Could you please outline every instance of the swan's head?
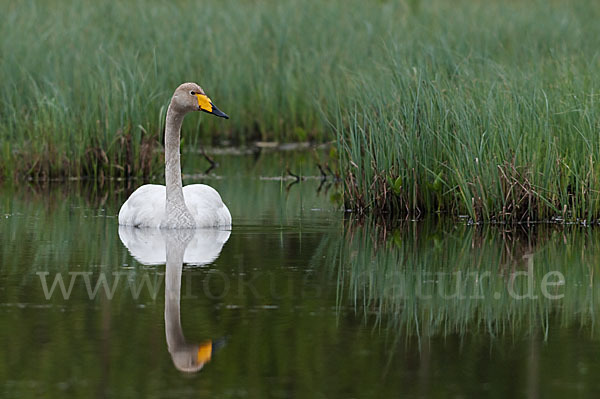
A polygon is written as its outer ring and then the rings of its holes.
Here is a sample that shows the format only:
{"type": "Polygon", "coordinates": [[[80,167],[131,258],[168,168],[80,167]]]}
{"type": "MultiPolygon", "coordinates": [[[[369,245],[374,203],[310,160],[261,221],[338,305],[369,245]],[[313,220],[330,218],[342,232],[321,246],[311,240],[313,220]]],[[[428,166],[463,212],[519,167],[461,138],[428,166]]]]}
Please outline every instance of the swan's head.
{"type": "Polygon", "coordinates": [[[221,117],[228,119],[228,115],[218,109],[207,96],[199,85],[195,83],[183,83],[175,91],[170,104],[178,111],[184,113],[195,111],[202,111],[221,117]]]}
{"type": "Polygon", "coordinates": [[[209,340],[199,345],[187,345],[184,347],[178,348],[178,351],[171,353],[172,360],[176,368],[181,371],[191,373],[199,371],[211,360],[213,352],[213,342],[209,340]]]}

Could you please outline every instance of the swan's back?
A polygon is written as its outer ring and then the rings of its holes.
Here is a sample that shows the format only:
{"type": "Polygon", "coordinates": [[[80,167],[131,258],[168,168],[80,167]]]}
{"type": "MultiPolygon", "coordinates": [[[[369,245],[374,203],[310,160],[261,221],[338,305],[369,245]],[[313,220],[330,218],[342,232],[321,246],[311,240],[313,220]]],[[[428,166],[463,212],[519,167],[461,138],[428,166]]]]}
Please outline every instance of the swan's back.
{"type": "Polygon", "coordinates": [[[142,227],[159,227],[165,217],[166,201],[166,193],[165,186],[161,185],[148,184],[142,186],[135,190],[123,205],[120,210],[118,219],[119,225],[142,227]]]}
{"type": "MultiPolygon", "coordinates": [[[[166,198],[165,186],[149,184],[139,187],[128,199],[121,208],[118,219],[120,225],[140,227],[160,227],[161,223],[165,220],[166,198]]],[[[183,192],[185,203],[196,223],[196,227],[231,227],[231,215],[217,191],[209,186],[201,184],[194,184],[183,187],[183,192]]]]}
{"type": "Polygon", "coordinates": [[[231,226],[231,216],[229,210],[223,202],[218,192],[213,188],[207,185],[201,184],[191,184],[183,187],[183,192],[186,205],[196,221],[198,227],[226,227],[231,226]]]}

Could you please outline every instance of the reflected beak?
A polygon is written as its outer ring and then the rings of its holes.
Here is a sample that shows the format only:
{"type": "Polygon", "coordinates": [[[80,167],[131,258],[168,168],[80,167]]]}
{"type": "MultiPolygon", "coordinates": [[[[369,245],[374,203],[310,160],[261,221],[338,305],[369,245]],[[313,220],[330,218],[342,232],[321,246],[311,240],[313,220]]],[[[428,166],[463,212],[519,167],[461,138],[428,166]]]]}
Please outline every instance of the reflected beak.
{"type": "Polygon", "coordinates": [[[212,340],[211,342],[210,340],[203,343],[198,347],[197,354],[197,364],[204,364],[211,360],[212,354],[212,340]]]}
{"type": "Polygon", "coordinates": [[[198,101],[198,106],[199,106],[198,110],[203,111],[216,116],[226,118],[224,119],[229,119],[229,116],[223,112],[213,105],[211,100],[207,96],[203,94],[196,94],[198,101]]]}

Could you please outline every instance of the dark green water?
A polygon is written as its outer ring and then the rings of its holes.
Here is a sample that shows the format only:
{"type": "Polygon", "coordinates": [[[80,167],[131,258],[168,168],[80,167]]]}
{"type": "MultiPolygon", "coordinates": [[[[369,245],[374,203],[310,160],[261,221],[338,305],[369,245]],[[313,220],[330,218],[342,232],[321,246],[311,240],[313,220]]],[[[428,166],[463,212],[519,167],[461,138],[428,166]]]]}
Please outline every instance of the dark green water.
{"type": "MultiPolygon", "coordinates": [[[[116,215],[128,192],[119,182],[100,189],[80,183],[4,188],[0,193],[0,392],[3,397],[261,398],[504,397],[550,398],[593,397],[600,391],[599,338],[595,322],[600,296],[600,285],[595,277],[600,259],[600,233],[594,229],[538,227],[526,229],[485,229],[437,221],[407,222],[391,230],[347,219],[335,206],[336,187],[320,187],[316,178],[286,188],[291,181],[276,179],[288,166],[296,173],[317,175],[310,153],[288,153],[245,157],[217,156],[222,165],[214,172],[221,177],[201,180],[217,188],[230,208],[235,225],[231,232],[201,232],[198,236],[119,233],[116,215]],[[56,278],[64,279],[65,294],[58,285],[49,293],[56,278]]],[[[203,169],[200,161],[186,164],[187,172],[203,169]]]]}

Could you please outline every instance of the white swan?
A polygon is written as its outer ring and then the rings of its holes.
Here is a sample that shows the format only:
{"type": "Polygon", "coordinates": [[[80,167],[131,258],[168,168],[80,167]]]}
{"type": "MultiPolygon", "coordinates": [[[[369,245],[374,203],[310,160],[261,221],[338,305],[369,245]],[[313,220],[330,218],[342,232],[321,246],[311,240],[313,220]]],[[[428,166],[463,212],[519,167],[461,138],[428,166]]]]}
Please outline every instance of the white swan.
{"type": "Polygon", "coordinates": [[[227,227],[231,225],[231,215],[217,191],[209,186],[201,184],[195,184],[182,187],[180,156],[180,131],[185,114],[192,111],[202,111],[228,119],[227,115],[214,106],[201,87],[194,83],[184,83],[175,90],[167,111],[165,133],[165,176],[166,186],[150,184],[139,187],[122,206],[119,213],[118,221],[120,225],[174,229],[183,229],[221,226],[227,227]]]}
{"type": "Polygon", "coordinates": [[[137,261],[145,265],[159,265],[167,263],[167,252],[168,242],[167,237],[185,237],[178,240],[185,242],[183,263],[196,266],[203,266],[211,263],[218,258],[223,246],[228,240],[231,234],[230,230],[201,229],[178,231],[173,231],[145,228],[137,228],[130,226],[119,226],[118,234],[121,241],[137,261]]]}
{"type": "Polygon", "coordinates": [[[211,340],[207,339],[200,343],[187,341],[183,333],[180,315],[180,303],[182,268],[184,263],[189,263],[197,265],[205,265],[213,262],[219,255],[230,235],[230,231],[214,230],[171,230],[141,229],[125,226],[119,226],[119,237],[134,258],[144,264],[166,264],[165,277],[165,331],[167,346],[173,362],[176,368],[185,372],[197,372],[210,361],[215,351],[224,345],[224,339],[211,340]]]}

